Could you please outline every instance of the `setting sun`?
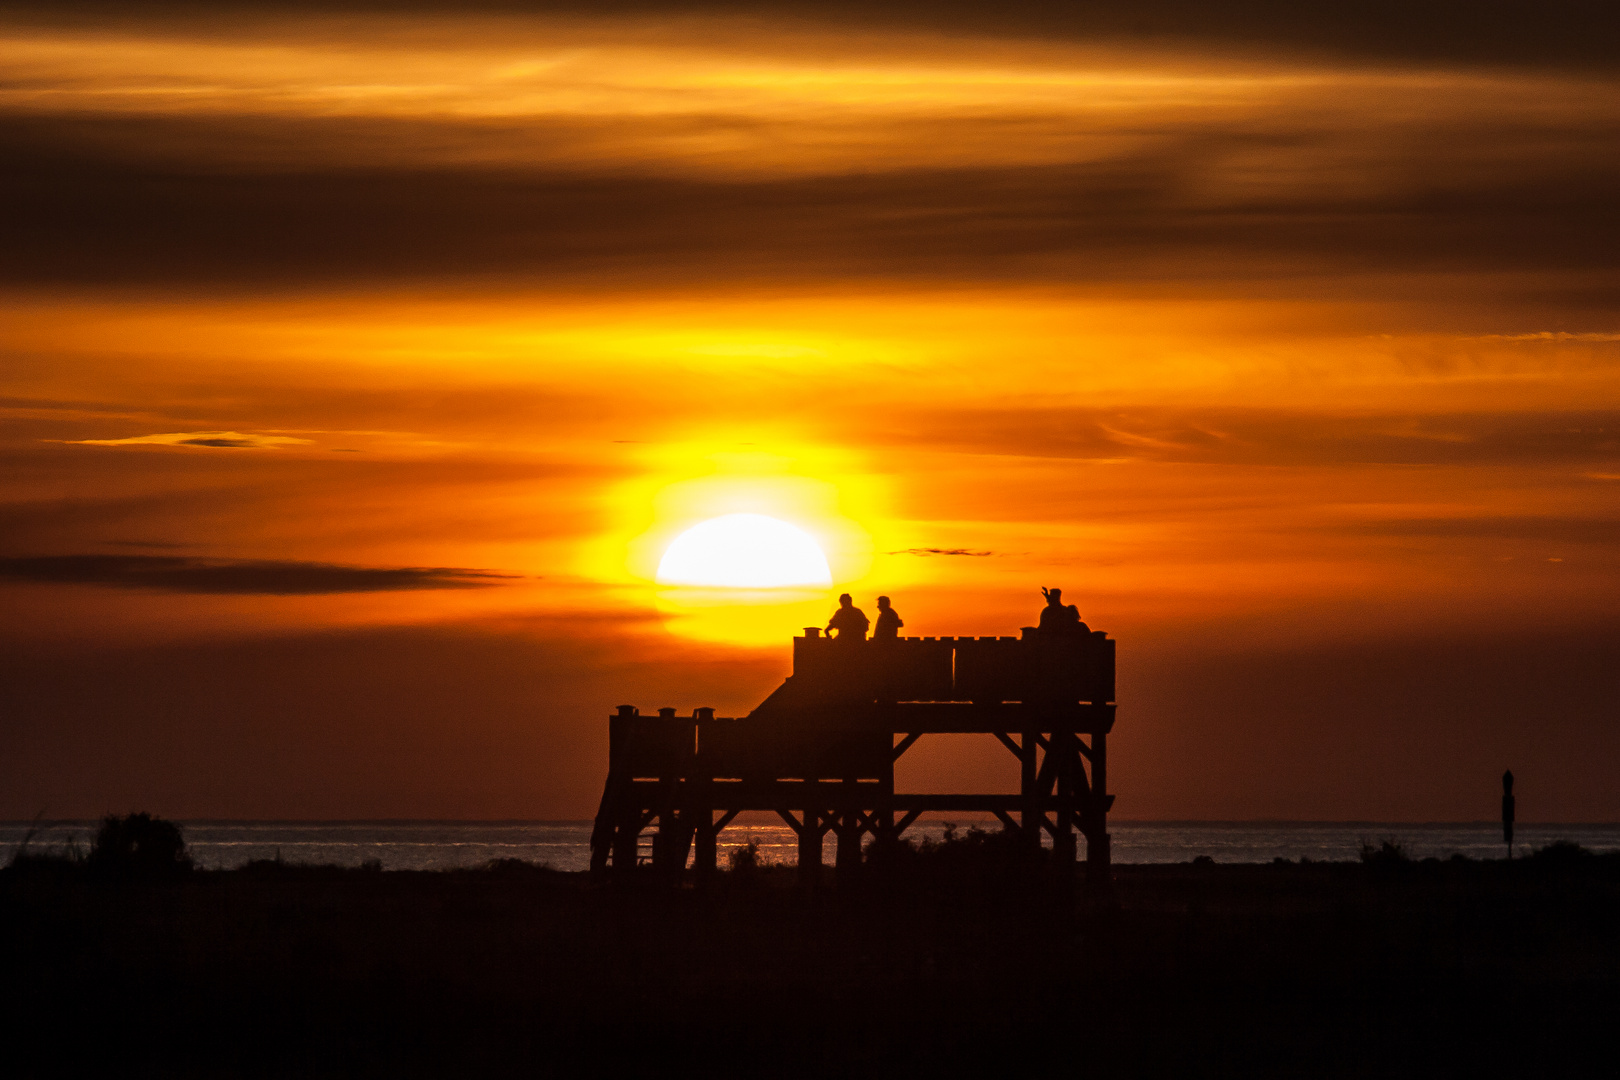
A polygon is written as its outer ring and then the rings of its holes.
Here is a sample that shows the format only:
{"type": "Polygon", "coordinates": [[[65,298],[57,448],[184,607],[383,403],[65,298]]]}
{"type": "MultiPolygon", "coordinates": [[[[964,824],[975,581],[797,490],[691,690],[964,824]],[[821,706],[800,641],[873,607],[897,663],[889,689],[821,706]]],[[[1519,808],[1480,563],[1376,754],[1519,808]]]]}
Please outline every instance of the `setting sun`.
{"type": "Polygon", "coordinates": [[[657,570],[658,583],[751,589],[825,585],[831,584],[831,573],[825,555],[810,534],[789,523],[760,514],[733,513],[702,522],[678,536],[666,550],[657,570]]]}

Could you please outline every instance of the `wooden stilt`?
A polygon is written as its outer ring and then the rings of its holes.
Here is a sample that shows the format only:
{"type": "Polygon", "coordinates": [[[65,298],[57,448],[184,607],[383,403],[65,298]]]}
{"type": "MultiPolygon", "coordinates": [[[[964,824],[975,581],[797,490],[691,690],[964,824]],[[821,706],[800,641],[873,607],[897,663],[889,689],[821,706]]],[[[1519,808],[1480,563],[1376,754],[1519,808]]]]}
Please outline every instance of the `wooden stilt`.
{"type": "Polygon", "coordinates": [[[806,781],[806,805],[803,824],[798,839],[798,872],[800,886],[814,888],[820,882],[823,847],[823,813],[819,791],[820,785],[815,781],[806,781]]]}
{"type": "Polygon", "coordinates": [[[1077,844],[1075,835],[1076,813],[1076,775],[1080,767],[1077,736],[1068,732],[1055,732],[1051,742],[1057,755],[1057,785],[1056,832],[1053,851],[1054,861],[1060,873],[1072,873],[1077,857],[1077,844]]]}
{"type": "Polygon", "coordinates": [[[846,777],[840,785],[837,815],[835,868],[840,878],[847,878],[858,870],[861,858],[861,830],[858,811],[860,800],[859,784],[854,777],[846,777]]]}
{"type": "Polygon", "coordinates": [[[695,838],[694,872],[699,881],[708,881],[717,870],[717,843],[719,830],[713,820],[713,810],[707,807],[697,811],[695,838]]]}
{"type": "Polygon", "coordinates": [[[1106,813],[1113,799],[1107,792],[1106,753],[1106,733],[1098,732],[1092,736],[1091,751],[1092,772],[1090,798],[1090,810],[1087,815],[1089,826],[1087,833],[1087,877],[1089,885],[1106,889],[1111,885],[1111,838],[1106,829],[1106,813]]]}
{"type": "Polygon", "coordinates": [[[874,839],[877,843],[886,845],[896,841],[894,814],[894,759],[892,758],[882,767],[876,797],[876,825],[874,831],[874,839]]]}
{"type": "Polygon", "coordinates": [[[1021,789],[1022,803],[1020,821],[1021,841],[1028,852],[1038,852],[1041,842],[1041,819],[1043,814],[1038,786],[1038,732],[1031,730],[1022,732],[1021,754],[1021,789]]]}

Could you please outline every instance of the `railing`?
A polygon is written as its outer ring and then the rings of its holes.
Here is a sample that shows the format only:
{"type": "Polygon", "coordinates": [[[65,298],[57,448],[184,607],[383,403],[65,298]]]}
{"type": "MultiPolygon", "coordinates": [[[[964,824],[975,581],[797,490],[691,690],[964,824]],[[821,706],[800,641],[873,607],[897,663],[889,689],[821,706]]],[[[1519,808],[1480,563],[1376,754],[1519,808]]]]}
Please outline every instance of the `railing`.
{"type": "Polygon", "coordinates": [[[896,638],[844,642],[809,628],[805,636],[794,639],[794,673],[797,692],[884,701],[1067,702],[1105,703],[1114,701],[1115,642],[1101,631],[1059,636],[1025,631],[1024,637],[896,638]]]}

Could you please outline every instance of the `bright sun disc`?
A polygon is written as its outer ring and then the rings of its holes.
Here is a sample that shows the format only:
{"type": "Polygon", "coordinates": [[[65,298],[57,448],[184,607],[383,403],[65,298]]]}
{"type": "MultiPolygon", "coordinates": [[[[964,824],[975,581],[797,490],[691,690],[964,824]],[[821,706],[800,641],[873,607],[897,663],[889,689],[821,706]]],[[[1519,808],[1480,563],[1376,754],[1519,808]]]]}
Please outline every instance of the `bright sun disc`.
{"type": "Polygon", "coordinates": [[[662,584],[759,589],[798,586],[831,585],[830,565],[812,536],[787,522],[759,514],[733,513],[702,522],[678,536],[664,552],[655,579],[662,584]]]}

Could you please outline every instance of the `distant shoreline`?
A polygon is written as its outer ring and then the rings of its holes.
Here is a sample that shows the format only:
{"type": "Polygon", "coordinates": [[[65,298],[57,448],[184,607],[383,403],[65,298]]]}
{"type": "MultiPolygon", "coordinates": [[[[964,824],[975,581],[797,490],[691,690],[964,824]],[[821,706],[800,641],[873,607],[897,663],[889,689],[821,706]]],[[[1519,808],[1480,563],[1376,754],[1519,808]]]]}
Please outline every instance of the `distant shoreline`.
{"type": "MultiPolygon", "coordinates": [[[[183,819],[178,822],[194,860],[201,869],[231,869],[259,859],[356,867],[374,862],[389,870],[443,870],[476,868],[498,860],[515,859],[568,872],[589,867],[591,821],[457,820],[277,820],[183,819]]],[[[1414,858],[1500,859],[1507,854],[1499,824],[1492,822],[1115,822],[1110,825],[1114,863],[1121,865],[1184,864],[1202,856],[1226,864],[1262,864],[1276,861],[1355,862],[1363,845],[1394,839],[1414,858]]],[[[721,858],[751,842],[767,865],[797,863],[797,835],[771,815],[757,814],[733,822],[718,838],[721,858]]],[[[1515,857],[1560,840],[1600,852],[1620,851],[1620,824],[1520,823],[1515,836],[1515,857]]],[[[32,830],[34,849],[84,847],[97,828],[95,820],[67,820],[0,823],[0,860],[6,859],[32,830]]],[[[919,821],[904,834],[916,843],[940,841],[951,821],[961,830],[998,831],[998,824],[964,815],[943,815],[919,821]]],[[[830,846],[823,851],[824,862],[834,857],[830,846]]]]}

